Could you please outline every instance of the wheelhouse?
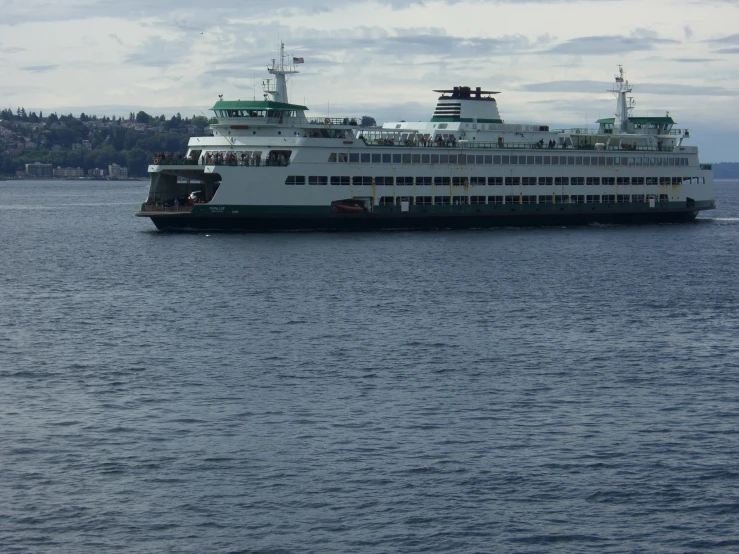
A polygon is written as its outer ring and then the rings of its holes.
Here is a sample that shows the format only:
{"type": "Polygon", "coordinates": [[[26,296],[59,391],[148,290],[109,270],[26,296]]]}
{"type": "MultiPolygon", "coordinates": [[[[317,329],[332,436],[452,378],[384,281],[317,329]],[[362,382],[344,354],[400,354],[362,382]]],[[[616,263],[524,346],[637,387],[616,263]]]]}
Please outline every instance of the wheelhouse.
{"type": "Polygon", "coordinates": [[[262,121],[266,120],[295,119],[305,120],[305,112],[309,109],[305,106],[294,104],[271,101],[225,101],[221,100],[211,108],[218,119],[234,119],[253,120],[258,119],[262,121]]]}

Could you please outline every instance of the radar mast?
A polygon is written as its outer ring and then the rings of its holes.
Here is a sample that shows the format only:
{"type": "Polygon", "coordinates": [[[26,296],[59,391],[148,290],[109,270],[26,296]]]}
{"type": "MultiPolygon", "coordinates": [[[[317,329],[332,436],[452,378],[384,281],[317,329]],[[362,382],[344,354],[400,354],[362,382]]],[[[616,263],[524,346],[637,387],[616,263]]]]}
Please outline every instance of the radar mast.
{"type": "Polygon", "coordinates": [[[284,43],[281,42],[279,54],[279,59],[272,59],[272,66],[267,68],[268,72],[275,76],[275,80],[267,79],[263,81],[263,88],[265,100],[271,95],[273,101],[284,103],[288,103],[287,84],[288,76],[299,73],[290,60],[286,63],[285,58],[284,43]]]}
{"type": "Polygon", "coordinates": [[[627,132],[627,123],[635,104],[633,97],[627,97],[633,90],[627,79],[625,81],[623,67],[619,64],[618,68],[619,72],[615,77],[615,82],[613,88],[608,91],[616,94],[617,100],[617,111],[615,115],[614,129],[624,132],[627,132]]]}

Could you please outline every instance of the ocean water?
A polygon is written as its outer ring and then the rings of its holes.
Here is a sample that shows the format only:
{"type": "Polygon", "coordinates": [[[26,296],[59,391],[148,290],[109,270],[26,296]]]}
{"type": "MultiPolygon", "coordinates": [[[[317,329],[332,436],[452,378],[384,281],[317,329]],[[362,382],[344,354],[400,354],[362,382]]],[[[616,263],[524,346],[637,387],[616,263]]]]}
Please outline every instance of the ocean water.
{"type": "Polygon", "coordinates": [[[133,215],[146,193],[146,182],[0,182],[0,553],[135,552],[465,552],[739,552],[739,182],[717,182],[718,208],[693,224],[355,234],[166,234],[133,215]]]}

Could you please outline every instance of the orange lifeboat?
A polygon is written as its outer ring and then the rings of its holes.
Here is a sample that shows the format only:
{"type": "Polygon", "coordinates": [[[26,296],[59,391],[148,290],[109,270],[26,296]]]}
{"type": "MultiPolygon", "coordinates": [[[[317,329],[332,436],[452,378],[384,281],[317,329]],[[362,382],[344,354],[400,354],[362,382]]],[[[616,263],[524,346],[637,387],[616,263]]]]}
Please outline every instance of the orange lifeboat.
{"type": "Polygon", "coordinates": [[[332,213],[362,213],[366,211],[365,206],[360,202],[348,202],[345,201],[341,202],[336,202],[332,203],[331,207],[332,213]]]}

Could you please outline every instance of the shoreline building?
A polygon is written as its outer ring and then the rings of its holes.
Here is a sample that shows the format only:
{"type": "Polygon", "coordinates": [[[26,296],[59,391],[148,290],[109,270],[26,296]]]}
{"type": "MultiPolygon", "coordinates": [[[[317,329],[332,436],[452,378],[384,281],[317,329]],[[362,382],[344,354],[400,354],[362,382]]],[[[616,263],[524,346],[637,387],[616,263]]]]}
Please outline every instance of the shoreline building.
{"type": "Polygon", "coordinates": [[[108,166],[108,172],[109,178],[113,180],[124,179],[128,179],[128,168],[120,166],[114,163],[108,166]]]}
{"type": "Polygon", "coordinates": [[[78,167],[76,168],[68,167],[64,168],[58,167],[53,170],[53,177],[61,179],[76,179],[84,177],[84,169],[78,167]]]}
{"type": "Polygon", "coordinates": [[[26,175],[30,178],[48,179],[53,178],[53,171],[52,164],[46,164],[38,162],[35,162],[30,164],[25,164],[25,171],[26,175]]]}

